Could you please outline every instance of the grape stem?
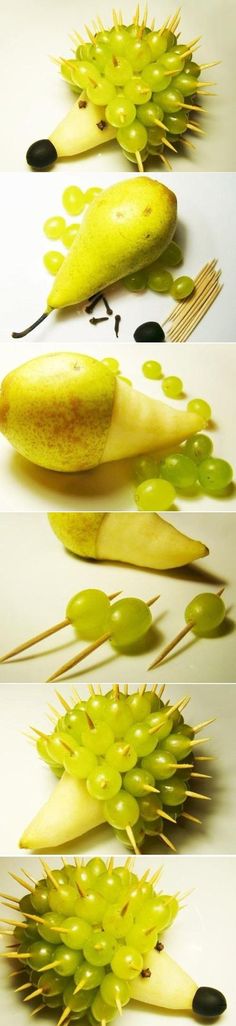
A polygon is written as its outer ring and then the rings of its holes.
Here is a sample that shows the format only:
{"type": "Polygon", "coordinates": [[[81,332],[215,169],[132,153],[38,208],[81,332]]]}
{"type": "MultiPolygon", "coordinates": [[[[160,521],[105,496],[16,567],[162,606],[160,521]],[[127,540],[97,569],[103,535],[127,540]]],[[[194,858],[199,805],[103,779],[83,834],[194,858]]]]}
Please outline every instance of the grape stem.
{"type": "Polygon", "coordinates": [[[25,337],[27,335],[32,331],[47,318],[52,311],[50,310],[49,310],[45,312],[34,322],[31,325],[21,332],[12,332],[12,338],[18,339],[19,338],[25,337]]]}
{"type": "MultiPolygon", "coordinates": [[[[167,646],[165,646],[158,658],[148,667],[148,671],[152,670],[161,664],[169,653],[173,650],[180,641],[192,630],[196,623],[196,621],[190,621],[175,637],[167,646]]],[[[220,597],[224,591],[224,586],[215,594],[220,597]]]]}

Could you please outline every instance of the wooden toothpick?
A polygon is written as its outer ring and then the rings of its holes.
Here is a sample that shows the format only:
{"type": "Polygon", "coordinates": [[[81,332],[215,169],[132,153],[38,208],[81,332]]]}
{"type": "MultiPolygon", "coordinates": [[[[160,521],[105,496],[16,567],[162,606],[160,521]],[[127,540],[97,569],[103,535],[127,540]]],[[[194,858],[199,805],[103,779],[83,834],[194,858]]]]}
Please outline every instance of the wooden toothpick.
{"type": "MultiPolygon", "coordinates": [[[[2,657],[0,659],[0,664],[7,661],[14,656],[26,650],[46,638],[59,631],[67,626],[71,625],[71,621],[66,617],[64,620],[54,625],[50,628],[33,637],[29,639],[25,642],[10,651],[2,657]]],[[[112,594],[108,596],[110,601],[118,596],[122,593],[120,591],[112,594]]]]}
{"type": "MultiPolygon", "coordinates": [[[[186,625],[175,637],[169,644],[165,646],[158,658],[154,660],[152,664],[148,668],[149,671],[159,666],[170,653],[188,633],[192,631],[197,621],[192,621],[186,625]]],[[[224,587],[223,587],[217,591],[216,595],[220,597],[224,591],[224,587]]]]}

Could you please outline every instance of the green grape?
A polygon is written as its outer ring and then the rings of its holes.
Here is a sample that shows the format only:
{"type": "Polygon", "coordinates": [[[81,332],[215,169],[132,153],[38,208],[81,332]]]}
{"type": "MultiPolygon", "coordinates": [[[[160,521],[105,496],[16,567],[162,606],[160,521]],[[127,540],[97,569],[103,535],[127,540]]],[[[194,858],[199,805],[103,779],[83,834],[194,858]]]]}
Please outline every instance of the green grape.
{"type": "Polygon", "coordinates": [[[184,97],[193,95],[195,93],[197,82],[196,78],[188,73],[185,66],[184,71],[175,77],[175,85],[182,93],[184,97]]]}
{"type": "Polygon", "coordinates": [[[89,923],[76,917],[65,918],[63,926],[63,931],[62,930],[61,940],[66,947],[76,951],[83,949],[84,945],[91,935],[91,927],[89,923]],[[64,932],[65,928],[68,932],[64,932]]]}
{"type": "Polygon", "coordinates": [[[148,952],[155,947],[158,939],[158,935],[157,931],[155,927],[150,927],[147,920],[146,925],[140,925],[137,923],[134,924],[131,929],[127,936],[127,944],[137,950],[142,954],[144,954],[148,952]]]}
{"type": "Polygon", "coordinates": [[[233,471],[231,466],[226,460],[210,457],[202,460],[199,465],[198,474],[199,480],[204,491],[210,494],[219,493],[225,490],[231,482],[233,477],[233,471]]]}
{"type": "Polygon", "coordinates": [[[169,926],[171,915],[169,907],[163,899],[162,895],[155,894],[154,897],[147,901],[145,907],[144,904],[138,915],[138,921],[140,925],[154,927],[161,932],[169,926]]]}
{"type": "Polygon", "coordinates": [[[103,1000],[109,1005],[116,1006],[117,1002],[118,1001],[122,1007],[128,1004],[130,1000],[130,989],[126,981],[118,978],[112,971],[105,976],[102,982],[100,992],[103,1000]]]}
{"type": "Polygon", "coordinates": [[[184,97],[180,90],[172,87],[168,87],[170,88],[165,90],[159,93],[159,97],[160,103],[164,113],[174,113],[182,108],[184,101],[184,97]]]}
{"type": "Polygon", "coordinates": [[[96,187],[91,187],[85,192],[84,196],[84,200],[85,204],[90,204],[97,195],[102,191],[103,191],[101,187],[100,187],[94,186],[96,187]]]}
{"type": "Polygon", "coordinates": [[[119,373],[119,367],[120,369],[119,361],[116,359],[112,357],[106,357],[101,361],[112,373],[116,374],[115,375],[119,373]]]}
{"type": "Polygon", "coordinates": [[[204,434],[199,433],[199,434],[193,436],[186,441],[184,445],[184,451],[190,459],[194,460],[198,464],[204,460],[211,455],[213,448],[213,444],[211,438],[204,434]]]}
{"type": "Polygon", "coordinates": [[[123,284],[128,291],[135,292],[140,292],[145,290],[147,286],[147,281],[148,273],[147,269],[140,269],[140,270],[132,273],[122,279],[123,284]]]}
{"type": "MultiPolygon", "coordinates": [[[[139,76],[133,76],[126,85],[124,91],[126,97],[132,102],[136,105],[140,105],[145,104],[151,99],[151,89],[146,82],[144,82],[143,78],[139,76]]],[[[146,145],[146,141],[143,145],[146,145]]],[[[124,146],[126,146],[124,141],[124,146]]]]}
{"type": "Polygon", "coordinates": [[[143,150],[146,145],[147,141],[147,132],[144,126],[136,118],[130,126],[125,127],[118,130],[117,135],[117,139],[122,148],[133,153],[135,153],[143,150]]]}
{"type": "Polygon", "coordinates": [[[90,61],[76,61],[76,66],[72,71],[72,76],[73,82],[77,85],[79,85],[81,89],[86,89],[92,83],[97,83],[100,79],[100,73],[94,62],[90,61]]]}
{"type": "MultiPolygon", "coordinates": [[[[70,62],[66,61],[62,61],[60,68],[60,71],[62,76],[72,87],[72,89],[74,85],[73,78],[73,73],[77,66],[77,60],[71,60],[70,62]]],[[[76,87],[74,91],[80,93],[81,89],[76,87]]]]}
{"type": "Polygon", "coordinates": [[[136,598],[129,598],[125,599],[121,599],[114,603],[111,609],[111,619],[112,641],[116,647],[122,647],[129,646],[136,642],[141,638],[145,636],[149,630],[152,623],[152,615],[150,610],[144,601],[136,598]]]}
{"type": "Polygon", "coordinates": [[[172,729],[173,725],[173,721],[170,715],[167,715],[165,710],[158,710],[152,713],[147,717],[146,725],[149,731],[155,729],[156,733],[154,736],[156,737],[156,743],[161,741],[167,737],[170,733],[172,729]]]}
{"type": "Polygon", "coordinates": [[[62,198],[62,202],[64,207],[69,215],[76,216],[82,212],[84,208],[85,204],[85,197],[81,189],[77,186],[69,186],[63,191],[62,198]]]}
{"type": "Polygon", "coordinates": [[[133,826],[138,821],[139,815],[139,807],[136,799],[123,790],[121,790],[117,796],[105,803],[104,811],[107,821],[116,829],[125,829],[129,826],[133,826]]]}
{"type": "Polygon", "coordinates": [[[21,911],[31,912],[32,908],[41,915],[48,911],[50,907],[49,904],[49,894],[47,886],[44,881],[43,883],[37,885],[35,889],[32,893],[30,899],[28,896],[24,896],[20,903],[21,911]]]}
{"type": "Polygon", "coordinates": [[[77,62],[78,61],[89,61],[93,59],[94,59],[94,53],[95,47],[90,43],[85,43],[83,44],[78,46],[76,53],[77,62]]]}
{"type": "Polygon", "coordinates": [[[107,701],[106,716],[106,722],[110,727],[113,733],[111,744],[113,744],[114,738],[116,739],[123,738],[133,721],[132,714],[127,703],[121,700],[121,695],[118,699],[114,699],[112,694],[108,703],[107,701]]]}
{"type": "Polygon", "coordinates": [[[204,635],[218,627],[223,622],[226,612],[224,603],[221,597],[210,593],[201,593],[194,598],[186,607],[185,612],[185,620],[187,624],[193,622],[194,626],[192,628],[195,634],[204,635]]]}
{"type": "Polygon", "coordinates": [[[108,748],[110,748],[114,740],[114,735],[108,723],[101,721],[92,728],[88,726],[85,729],[82,734],[82,741],[84,746],[88,748],[97,755],[104,755],[108,748]]]}
{"type": "Polygon", "coordinates": [[[65,988],[63,998],[64,996],[64,1003],[66,1007],[70,1007],[74,1011],[82,1012],[89,1008],[93,1001],[96,993],[96,989],[89,991],[84,991],[84,987],[78,994],[74,994],[75,988],[73,979],[65,988]]]}
{"type": "Polygon", "coordinates": [[[149,33],[148,42],[148,46],[151,52],[152,58],[154,62],[165,53],[167,49],[168,42],[167,37],[164,33],[160,34],[160,32],[156,30],[149,33]]]}
{"type": "Polygon", "coordinates": [[[106,865],[103,859],[102,859],[97,856],[96,856],[89,860],[88,866],[89,878],[91,878],[91,880],[97,880],[106,870],[106,865]]]}
{"type": "Polygon", "coordinates": [[[150,62],[150,57],[149,40],[147,44],[145,39],[132,38],[128,37],[128,41],[126,50],[126,54],[132,66],[133,72],[138,73],[144,69],[150,62]]]}
{"type": "Polygon", "coordinates": [[[147,480],[150,480],[150,478],[157,478],[159,474],[159,469],[160,465],[158,461],[153,457],[145,456],[140,456],[135,460],[134,467],[134,477],[137,482],[140,483],[147,480]]]}
{"type": "Polygon", "coordinates": [[[175,759],[180,761],[185,759],[191,752],[191,742],[189,738],[181,734],[181,732],[176,733],[172,732],[165,740],[163,743],[163,747],[172,754],[174,755],[175,759]]]}
{"type": "Polygon", "coordinates": [[[106,904],[102,896],[92,890],[81,899],[81,897],[75,905],[75,912],[80,920],[84,920],[93,926],[98,924],[104,913],[106,906],[106,904]]]}
{"type": "Polygon", "coordinates": [[[122,892],[121,882],[114,872],[111,872],[107,870],[102,876],[99,880],[99,891],[104,899],[109,903],[116,903],[120,899],[122,892]]]}
{"type": "Polygon", "coordinates": [[[157,743],[157,739],[155,735],[150,733],[150,728],[145,720],[145,723],[141,723],[133,724],[128,730],[125,739],[129,745],[133,745],[139,758],[149,754],[154,751],[157,743]]]}
{"type": "Polygon", "coordinates": [[[173,279],[171,273],[161,268],[156,267],[150,270],[148,276],[148,285],[151,290],[155,292],[169,292],[171,288],[173,279]]]}
{"type": "Polygon", "coordinates": [[[154,380],[160,380],[162,377],[162,371],[161,364],[154,360],[147,360],[142,366],[142,371],[145,377],[154,380]]]}
{"type": "Polygon", "coordinates": [[[136,116],[136,109],[134,104],[125,96],[116,96],[106,108],[105,114],[107,122],[117,128],[129,126],[134,120],[136,116]]]}
{"type": "Polygon", "coordinates": [[[195,288],[195,283],[193,279],[185,275],[183,275],[178,278],[176,278],[172,285],[171,290],[171,294],[173,298],[179,301],[188,297],[192,294],[195,288]]]}
{"type": "Polygon", "coordinates": [[[120,905],[113,905],[107,908],[103,918],[103,929],[109,932],[118,940],[123,939],[127,935],[133,924],[133,916],[127,905],[124,905],[123,910],[120,905]]]}
{"type": "Polygon", "coordinates": [[[158,259],[159,264],[165,267],[175,267],[182,263],[183,259],[183,255],[180,246],[176,242],[172,241],[163,252],[158,259]]]}
{"type": "Polygon", "coordinates": [[[131,980],[136,978],[141,973],[143,966],[143,960],[141,954],[135,948],[127,946],[120,946],[115,953],[111,963],[111,967],[114,974],[120,979],[131,981],[131,980]]]}
{"type": "Polygon", "coordinates": [[[87,95],[89,100],[96,105],[106,106],[112,101],[115,96],[115,86],[112,81],[109,80],[103,76],[99,81],[92,83],[91,81],[87,88],[87,95]]]}
{"type": "Polygon", "coordinates": [[[64,761],[66,750],[63,744],[68,744],[76,749],[76,742],[72,741],[71,735],[66,733],[60,734],[55,734],[50,737],[48,741],[48,749],[49,755],[52,761],[56,763],[56,765],[64,765],[64,761]]]}
{"type": "Polygon", "coordinates": [[[88,941],[87,940],[84,946],[84,957],[92,966],[102,966],[109,965],[111,962],[116,949],[116,941],[110,933],[100,930],[95,930],[88,941]]]}
{"type": "MultiPolygon", "coordinates": [[[[96,41],[92,49],[92,53],[91,55],[95,61],[95,63],[100,72],[104,72],[105,65],[111,57],[111,50],[109,45],[104,43],[100,43],[96,41]]],[[[81,59],[83,59],[83,55],[81,53],[81,59]]],[[[84,56],[86,60],[86,55],[84,55],[84,56]]]]}
{"type": "Polygon", "coordinates": [[[85,961],[78,967],[75,973],[75,984],[77,985],[83,982],[83,990],[87,990],[89,991],[95,988],[100,986],[104,977],[105,973],[104,967],[94,966],[89,963],[85,961]]]}
{"type": "Polygon", "coordinates": [[[80,636],[87,640],[94,640],[108,631],[110,627],[110,603],[106,594],[98,589],[86,589],[71,598],[67,606],[66,615],[70,622],[76,629],[80,636]]]}
{"type": "MultiPolygon", "coordinates": [[[[128,151],[121,147],[123,155],[127,158],[126,159],[132,163],[137,167],[137,161],[136,152],[132,153],[128,151]]],[[[141,152],[141,157],[144,164],[147,159],[149,154],[149,150],[146,146],[141,152]]]]}
{"type": "Polygon", "coordinates": [[[137,113],[138,120],[139,120],[148,128],[156,125],[156,121],[163,121],[163,111],[161,107],[157,104],[150,100],[150,101],[138,106],[137,113]]]}
{"type": "MultiPolygon", "coordinates": [[[[142,759],[142,765],[143,769],[153,775],[155,780],[165,780],[171,778],[177,770],[177,761],[175,756],[170,758],[167,752],[163,748],[158,748],[157,750],[142,759]]],[[[171,739],[171,734],[169,736],[171,739]]]]}
{"type": "Polygon", "coordinates": [[[164,378],[162,382],[162,389],[165,395],[170,398],[175,399],[179,398],[181,396],[183,389],[183,384],[182,380],[178,377],[174,376],[170,376],[164,378]]]}
{"type": "Polygon", "coordinates": [[[130,63],[124,58],[118,58],[114,56],[106,62],[104,71],[106,80],[111,83],[115,86],[124,86],[128,80],[132,78],[132,68],[130,63]]]}
{"type": "MultiPolygon", "coordinates": [[[[148,129],[148,146],[154,147],[160,151],[161,146],[163,138],[163,128],[157,126],[153,126],[148,129]]],[[[159,262],[156,260],[155,264],[151,265],[150,269],[151,271],[156,269],[159,270],[159,262]]]]}
{"type": "Polygon", "coordinates": [[[126,26],[120,24],[117,26],[113,27],[109,35],[109,44],[111,48],[112,52],[115,56],[122,56],[126,53],[127,45],[129,41],[129,35],[126,26]]]}
{"type": "Polygon", "coordinates": [[[75,239],[77,238],[79,229],[79,224],[77,223],[76,223],[66,226],[62,234],[62,242],[64,246],[68,249],[71,247],[75,239]]]}
{"type": "Polygon", "coordinates": [[[69,884],[60,886],[60,888],[56,890],[54,887],[49,890],[49,902],[51,910],[63,915],[68,916],[73,915],[74,907],[77,895],[75,887],[74,887],[69,884]]]}
{"type": "Polygon", "coordinates": [[[131,769],[136,765],[137,759],[137,755],[134,746],[131,745],[122,740],[115,742],[107,752],[106,755],[106,759],[110,766],[115,768],[120,773],[126,772],[127,770],[131,769]]]}
{"type": "Polygon", "coordinates": [[[87,783],[87,789],[90,795],[94,798],[100,800],[110,799],[118,793],[122,785],[122,781],[120,773],[115,768],[105,763],[104,763],[98,767],[88,776],[87,783]]]}
{"type": "Polygon", "coordinates": [[[152,478],[141,482],[136,491],[135,498],[136,503],[139,509],[147,511],[160,511],[169,509],[173,504],[175,497],[175,490],[172,484],[168,481],[152,478]]]}
{"type": "Polygon", "coordinates": [[[189,457],[184,455],[184,453],[174,453],[169,455],[168,455],[161,461],[160,468],[160,472],[162,477],[173,484],[176,488],[183,489],[191,488],[196,484],[197,478],[197,469],[195,463],[189,457]]]}
{"type": "Polygon", "coordinates": [[[198,398],[196,398],[189,401],[187,406],[187,410],[196,414],[203,418],[207,423],[211,417],[212,412],[209,404],[205,400],[198,398]]]}
{"type": "Polygon", "coordinates": [[[62,994],[64,989],[64,983],[63,979],[58,976],[53,970],[42,973],[43,974],[36,980],[38,988],[42,988],[43,994],[47,996],[47,1003],[48,1001],[48,997],[56,996],[62,994]]]}
{"type": "MultiPolygon", "coordinates": [[[[151,899],[154,895],[154,890],[151,884],[146,881],[142,882],[135,883],[129,899],[129,906],[132,912],[136,919],[147,900],[151,899]]],[[[136,829],[134,826],[134,831],[136,829]]]]}
{"type": "MultiPolygon", "coordinates": [[[[137,845],[140,850],[143,845],[145,838],[145,831],[142,823],[140,818],[137,823],[133,826],[132,831],[137,845]]],[[[115,835],[118,841],[123,845],[129,849],[133,851],[133,844],[128,835],[125,831],[120,830],[116,830],[115,835]]]]}
{"type": "Polygon", "coordinates": [[[176,775],[173,782],[160,782],[160,795],[163,805],[167,806],[177,806],[181,804],[185,801],[186,795],[186,787],[184,781],[176,775]]]}
{"type": "Polygon", "coordinates": [[[59,270],[62,265],[65,258],[63,254],[58,251],[51,250],[45,253],[43,257],[43,262],[46,269],[52,276],[56,276],[59,270]]]}
{"type": "Polygon", "coordinates": [[[133,721],[138,722],[145,719],[148,715],[150,711],[150,704],[149,695],[143,694],[137,692],[132,694],[128,698],[128,704],[130,709],[131,709],[133,721]]]}
{"type": "Polygon", "coordinates": [[[158,96],[156,99],[155,93],[162,91],[166,88],[168,88],[171,83],[171,75],[167,77],[164,73],[164,68],[158,63],[151,63],[146,67],[142,73],[142,78],[145,83],[150,87],[152,93],[154,93],[152,97],[153,102],[159,102],[158,96]]]}
{"type": "Polygon", "coordinates": [[[61,940],[59,927],[65,924],[62,915],[57,913],[49,912],[44,915],[44,923],[39,923],[37,927],[38,932],[43,939],[49,942],[58,944],[61,940]],[[58,926],[58,931],[54,928],[58,926]]]}
{"type": "Polygon", "coordinates": [[[177,48],[174,49],[164,54],[161,60],[161,64],[163,68],[167,71],[169,71],[171,75],[176,73],[180,73],[184,68],[184,59],[182,59],[180,53],[176,52],[177,48]]]}
{"type": "Polygon", "coordinates": [[[30,951],[29,956],[27,959],[27,964],[33,969],[38,971],[51,962],[56,957],[55,952],[55,947],[41,940],[33,943],[28,950],[30,951]]]}
{"type": "Polygon", "coordinates": [[[184,74],[189,76],[193,76],[197,78],[201,75],[201,66],[189,57],[186,62],[185,65],[184,70],[184,74]]]}
{"type": "Polygon", "coordinates": [[[173,135],[173,136],[184,133],[186,131],[188,123],[188,117],[185,111],[182,110],[176,113],[170,114],[166,114],[165,119],[165,123],[167,131],[173,135]]]}
{"type": "Polygon", "coordinates": [[[162,808],[160,794],[150,793],[140,798],[139,807],[140,815],[143,821],[147,822],[151,822],[156,821],[162,808]]]}
{"type": "Polygon", "coordinates": [[[143,796],[147,792],[149,788],[155,788],[155,780],[153,776],[147,771],[145,769],[137,768],[126,772],[123,782],[124,789],[128,791],[133,797],[138,798],[143,796]]]}
{"type": "Polygon", "coordinates": [[[98,992],[93,1002],[92,1007],[92,1011],[94,1019],[101,1025],[103,1023],[110,1023],[117,1013],[117,1009],[112,1007],[111,1005],[106,1004],[101,996],[102,995],[98,992]]]}
{"type": "MultiPolygon", "coordinates": [[[[71,732],[73,737],[80,742],[82,730],[87,724],[87,703],[80,703],[80,705],[69,711],[64,718],[64,727],[71,732]]],[[[58,723],[58,729],[61,730],[61,720],[59,725],[58,723]]]]}
{"type": "Polygon", "coordinates": [[[44,234],[48,237],[47,238],[56,240],[60,239],[62,235],[66,225],[64,218],[59,216],[55,216],[47,219],[44,224],[43,227],[44,234]]]}

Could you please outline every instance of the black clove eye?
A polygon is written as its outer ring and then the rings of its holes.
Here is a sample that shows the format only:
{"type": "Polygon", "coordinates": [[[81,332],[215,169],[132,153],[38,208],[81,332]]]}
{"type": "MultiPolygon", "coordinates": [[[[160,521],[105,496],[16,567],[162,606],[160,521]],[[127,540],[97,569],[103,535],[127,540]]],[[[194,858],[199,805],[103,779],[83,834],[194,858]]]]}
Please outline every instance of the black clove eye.
{"type": "Polygon", "coordinates": [[[57,159],[57,153],[56,149],[50,139],[41,139],[32,144],[29,148],[26,154],[26,160],[29,165],[33,168],[37,170],[47,168],[53,164],[57,159]]]}
{"type": "Polygon", "coordinates": [[[210,1019],[223,1014],[227,1007],[226,999],[222,993],[216,989],[209,987],[203,987],[198,988],[195,994],[192,1005],[193,1011],[202,1016],[210,1019]]]}

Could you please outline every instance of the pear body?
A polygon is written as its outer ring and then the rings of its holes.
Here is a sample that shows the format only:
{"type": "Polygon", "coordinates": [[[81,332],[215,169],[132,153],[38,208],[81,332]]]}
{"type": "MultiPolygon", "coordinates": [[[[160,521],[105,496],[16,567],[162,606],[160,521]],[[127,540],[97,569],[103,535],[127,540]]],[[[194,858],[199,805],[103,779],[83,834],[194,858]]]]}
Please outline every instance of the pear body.
{"type": "Polygon", "coordinates": [[[74,156],[104,144],[115,137],[116,131],[113,127],[106,122],[105,113],[105,108],[96,106],[90,102],[84,94],[81,94],[65,117],[51,134],[50,139],[56,149],[58,158],[74,156]]]}
{"type": "Polygon", "coordinates": [[[128,274],[153,262],[162,252],[171,240],[176,226],[177,210],[176,196],[165,186],[150,177],[140,177],[122,180],[97,195],[85,214],[78,234],[56,277],[48,298],[48,309],[59,308],[80,303],[128,274]]]}
{"type": "Polygon", "coordinates": [[[22,365],[7,375],[2,384],[0,396],[0,429],[19,453],[35,464],[57,471],[73,472],[95,466],[100,462],[112,415],[115,379],[103,364],[90,357],[67,352],[50,354],[38,357],[22,365]]]}
{"type": "Polygon", "coordinates": [[[166,521],[156,513],[131,512],[127,513],[107,513],[103,514],[91,513],[51,512],[49,516],[49,521],[56,535],[69,550],[80,556],[89,558],[122,562],[157,570],[169,569],[185,565],[199,558],[203,558],[208,552],[207,547],[199,541],[189,538],[166,521]]]}

